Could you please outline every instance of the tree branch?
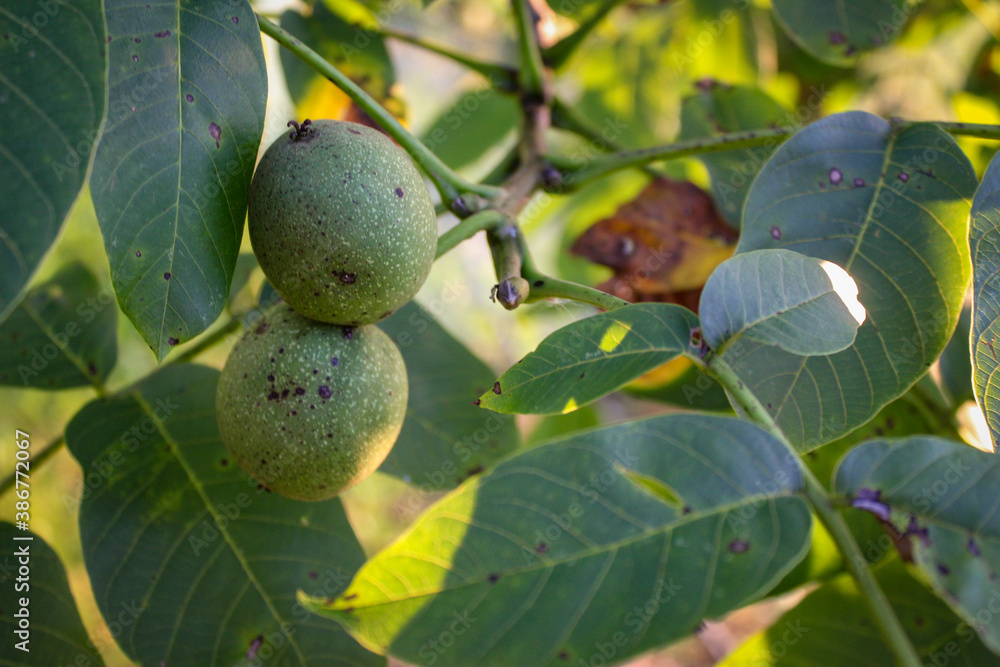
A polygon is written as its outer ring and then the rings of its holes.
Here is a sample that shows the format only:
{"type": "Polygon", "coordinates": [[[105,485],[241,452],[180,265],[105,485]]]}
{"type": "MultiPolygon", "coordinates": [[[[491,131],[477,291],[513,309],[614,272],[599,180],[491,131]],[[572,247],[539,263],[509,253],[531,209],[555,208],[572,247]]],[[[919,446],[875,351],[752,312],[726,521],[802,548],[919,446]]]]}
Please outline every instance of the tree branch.
{"type": "MultiPolygon", "coordinates": [[[[573,189],[616,171],[632,167],[642,167],[656,162],[715,152],[727,151],[769,144],[778,144],[803,128],[799,125],[775,128],[766,128],[721,134],[709,137],[685,140],[648,148],[624,151],[601,156],[583,166],[558,156],[547,156],[550,163],[564,170],[563,188],[573,189]]],[[[948,133],[955,135],[1000,140],[1000,125],[979,124],[941,121],[932,122],[948,133]]],[[[895,127],[904,128],[924,121],[890,120],[895,127]]]]}
{"type": "Polygon", "coordinates": [[[517,31],[521,62],[519,73],[519,83],[522,96],[526,99],[538,103],[544,101],[545,79],[545,67],[543,63],[532,11],[527,0],[511,0],[512,7],[517,31]]]}
{"type": "Polygon", "coordinates": [[[461,65],[486,77],[494,87],[505,92],[513,92],[517,90],[518,72],[517,68],[506,65],[484,61],[444,46],[429,42],[420,37],[399,32],[391,28],[382,27],[374,31],[383,36],[402,41],[449,59],[461,65]]]}

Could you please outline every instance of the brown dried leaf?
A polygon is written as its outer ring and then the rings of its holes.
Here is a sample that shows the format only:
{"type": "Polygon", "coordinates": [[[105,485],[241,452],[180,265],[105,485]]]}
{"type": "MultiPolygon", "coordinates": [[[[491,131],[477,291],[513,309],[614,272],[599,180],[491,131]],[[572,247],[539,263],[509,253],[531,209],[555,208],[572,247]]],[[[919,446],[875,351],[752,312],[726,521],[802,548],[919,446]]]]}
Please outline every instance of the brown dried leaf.
{"type": "Polygon", "coordinates": [[[616,274],[598,288],[630,301],[660,301],[678,303],[696,311],[702,286],[717,265],[732,256],[737,236],[720,217],[709,195],[690,182],[656,178],[636,198],[620,207],[613,216],[598,221],[579,237],[570,249],[572,253],[611,268],[616,274]]]}

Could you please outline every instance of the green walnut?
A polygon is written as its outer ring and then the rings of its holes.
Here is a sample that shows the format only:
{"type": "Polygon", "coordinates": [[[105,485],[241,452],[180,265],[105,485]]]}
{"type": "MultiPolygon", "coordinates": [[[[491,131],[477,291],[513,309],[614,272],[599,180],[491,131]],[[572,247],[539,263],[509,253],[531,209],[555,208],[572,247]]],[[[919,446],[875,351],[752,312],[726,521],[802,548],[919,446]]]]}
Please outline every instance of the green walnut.
{"type": "Polygon", "coordinates": [[[426,279],[435,257],[437,228],[434,207],[421,177],[405,153],[382,133],[356,123],[327,120],[309,121],[282,135],[267,149],[253,177],[249,197],[248,231],[256,258],[273,287],[297,312],[319,321],[354,326],[378,322],[412,299],[426,279]]]}
{"type": "Polygon", "coordinates": [[[302,316],[283,303],[272,308],[235,344],[219,379],[216,400],[217,418],[221,439],[238,465],[266,488],[289,498],[312,501],[330,498],[371,474],[388,455],[401,429],[406,410],[408,391],[406,368],[398,348],[377,326],[345,327],[317,322],[302,316]]]}

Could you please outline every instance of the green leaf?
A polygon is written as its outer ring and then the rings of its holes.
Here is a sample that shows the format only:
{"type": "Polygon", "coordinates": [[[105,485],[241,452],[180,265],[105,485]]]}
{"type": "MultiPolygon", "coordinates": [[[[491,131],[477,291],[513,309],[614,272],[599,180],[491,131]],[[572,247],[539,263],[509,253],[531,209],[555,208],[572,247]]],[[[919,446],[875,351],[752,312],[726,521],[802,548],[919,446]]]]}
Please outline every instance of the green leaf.
{"type": "Polygon", "coordinates": [[[1000,652],[1000,599],[995,579],[1000,568],[1000,514],[995,511],[1000,480],[1000,459],[969,446],[934,437],[912,437],[895,441],[870,441],[851,451],[838,467],[835,485],[837,492],[855,497],[854,506],[881,514],[890,512],[892,522],[908,536],[915,561],[937,593],[975,630],[986,645],[995,652],[1000,652]]]}
{"type": "Polygon", "coordinates": [[[121,0],[105,0],[109,38],[109,115],[98,147],[91,179],[91,192],[108,254],[119,305],[161,360],[174,344],[188,341],[208,327],[225,306],[242,236],[249,186],[263,127],[267,82],[260,32],[247,0],[208,4],[187,0],[147,5],[121,0]]]}
{"type": "MultiPolygon", "coordinates": [[[[825,486],[832,487],[835,468],[844,455],[860,442],[874,438],[897,438],[916,434],[937,433],[940,426],[922,406],[914,388],[901,398],[887,405],[869,422],[847,435],[807,454],[804,458],[809,469],[825,486]]],[[[832,539],[824,528],[817,524],[813,532],[813,542],[807,555],[769,595],[778,595],[808,583],[826,580],[845,571],[844,561],[832,539]]],[[[869,513],[849,509],[840,511],[868,562],[876,562],[895,550],[893,539],[878,519],[869,513]]]]}
{"type": "Polygon", "coordinates": [[[716,618],[759,597],[802,556],[809,539],[810,514],[797,492],[801,481],[794,460],[774,438],[748,422],[718,417],[673,415],[588,432],[538,447],[500,463],[493,471],[470,481],[429,509],[403,537],[367,562],[346,591],[334,599],[302,598],[310,609],[341,622],[364,645],[414,664],[535,666],[589,664],[592,656],[620,660],[691,634],[703,618],[716,618]],[[651,483],[671,490],[666,496],[651,490],[651,483]]]}
{"type": "Polygon", "coordinates": [[[328,622],[317,623],[295,601],[296,588],[329,596],[340,590],[365,559],[338,499],[317,503],[298,502],[266,492],[234,464],[219,439],[214,409],[218,371],[198,365],[173,364],[109,399],[89,403],[72,420],[66,430],[67,444],[83,469],[87,482],[80,506],[80,526],[83,556],[100,610],[109,621],[128,611],[130,621],[116,639],[128,657],[143,664],[241,664],[255,656],[272,664],[385,665],[328,622]]]}
{"type": "Polygon", "coordinates": [[[106,38],[100,0],[79,0],[62,12],[64,4],[51,3],[52,13],[9,3],[0,8],[0,84],[0,164],[4,173],[0,181],[0,199],[5,207],[0,226],[0,322],[10,314],[49,247],[54,242],[84,182],[92,148],[105,113],[106,38]]]}
{"type": "MultiPolygon", "coordinates": [[[[949,400],[952,406],[958,406],[967,401],[974,401],[975,397],[972,380],[973,376],[970,352],[970,341],[972,322],[972,307],[967,303],[962,310],[954,334],[938,360],[938,365],[940,376],[940,387],[949,400]]],[[[974,262],[974,276],[979,273],[978,264],[974,262]]],[[[974,230],[970,235],[973,240],[977,237],[974,230]]]]}
{"type": "Polygon", "coordinates": [[[472,400],[494,381],[493,371],[439,325],[433,317],[415,302],[411,302],[378,324],[400,347],[407,368],[409,384],[409,400],[406,417],[400,436],[380,470],[409,482],[436,490],[447,490],[455,487],[463,480],[488,468],[498,459],[517,449],[521,441],[514,420],[511,416],[483,412],[470,404],[472,400]]]}
{"type": "MultiPolygon", "coordinates": [[[[325,58],[397,116],[402,116],[402,104],[391,96],[391,90],[396,80],[394,67],[383,39],[376,30],[366,30],[361,21],[354,23],[333,12],[322,2],[316,2],[308,16],[292,10],[285,11],[280,18],[280,26],[325,58]]],[[[287,49],[280,49],[280,59],[289,92],[302,118],[343,117],[350,100],[344,93],[287,49]]],[[[375,19],[372,27],[377,28],[379,22],[375,19]]]]}
{"type": "Polygon", "coordinates": [[[100,383],[106,380],[117,360],[117,309],[112,295],[83,264],[74,262],[65,266],[49,280],[31,289],[6,321],[0,327],[0,385],[56,389],[100,383]]]}
{"type": "MultiPolygon", "coordinates": [[[[791,112],[758,88],[746,86],[731,86],[715,83],[709,86],[702,86],[698,94],[683,99],[681,114],[681,128],[678,138],[682,140],[711,137],[726,133],[792,124],[794,120],[791,112]]],[[[704,154],[697,157],[705,164],[711,177],[713,197],[718,208],[734,228],[740,227],[745,199],[755,176],[781,141],[776,139],[772,144],[746,149],[704,154]]]]}
{"type": "MultiPolygon", "coordinates": [[[[866,602],[847,573],[827,582],[782,616],[768,629],[756,635],[721,663],[722,667],[790,667],[802,665],[822,665],[826,667],[883,667],[894,663],[894,659],[877,627],[866,602]]],[[[910,575],[898,558],[891,558],[875,568],[873,572],[925,665],[954,665],[977,667],[1000,663],[977,639],[970,627],[941,606],[939,601],[910,575]]]]}
{"type": "Polygon", "coordinates": [[[0,622],[5,641],[0,642],[0,664],[9,665],[51,667],[55,665],[81,665],[104,666],[103,661],[88,637],[75,603],[63,565],[58,556],[42,538],[32,532],[19,530],[9,523],[0,522],[0,622]],[[28,598],[26,621],[30,624],[25,635],[20,635],[21,598],[28,598]],[[26,580],[19,571],[25,553],[29,560],[30,572],[26,580]],[[23,642],[23,650],[17,646],[23,642]]]}
{"type": "Polygon", "coordinates": [[[757,177],[747,199],[743,231],[737,253],[769,248],[785,248],[838,264],[855,280],[868,315],[852,347],[831,356],[804,357],[742,339],[725,352],[727,361],[767,407],[789,439],[801,450],[811,450],[860,426],[924,375],[950,339],[961,309],[970,274],[967,237],[970,203],[977,181],[968,161],[950,136],[932,124],[918,124],[899,131],[870,113],[852,112],[832,116],[807,127],[782,145],[757,177]]]}
{"type": "Polygon", "coordinates": [[[477,161],[487,152],[513,136],[518,127],[521,110],[516,99],[502,94],[494,88],[481,88],[464,93],[431,124],[421,137],[424,144],[452,169],[459,169],[477,161]]]}
{"type": "Polygon", "coordinates": [[[775,249],[746,252],[723,262],[710,276],[702,292],[699,310],[704,338],[711,348],[719,352],[741,338],[768,345],[776,345],[791,353],[806,356],[831,354],[846,349],[854,342],[864,311],[856,299],[857,288],[852,279],[839,266],[788,250],[775,249]]]}
{"type": "Polygon", "coordinates": [[[835,65],[846,66],[852,65],[862,53],[878,48],[895,39],[901,31],[918,3],[914,0],[841,0],[837,2],[803,3],[797,0],[773,0],[773,11],[777,21],[798,45],[821,60],[835,65]]]}
{"type": "Polygon", "coordinates": [[[975,396],[986,419],[994,444],[1000,437],[1000,381],[996,378],[1000,369],[1000,356],[998,352],[1000,333],[1000,157],[994,157],[983,177],[982,183],[975,195],[971,217],[970,243],[974,268],[971,345],[975,396]]]}
{"type": "Polygon", "coordinates": [[[593,316],[565,326],[544,339],[536,350],[506,371],[492,389],[480,397],[480,406],[499,412],[545,414],[567,413],[616,390],[630,381],[688,351],[692,330],[699,325],[697,316],[680,306],[669,304],[637,304],[593,316]]]}

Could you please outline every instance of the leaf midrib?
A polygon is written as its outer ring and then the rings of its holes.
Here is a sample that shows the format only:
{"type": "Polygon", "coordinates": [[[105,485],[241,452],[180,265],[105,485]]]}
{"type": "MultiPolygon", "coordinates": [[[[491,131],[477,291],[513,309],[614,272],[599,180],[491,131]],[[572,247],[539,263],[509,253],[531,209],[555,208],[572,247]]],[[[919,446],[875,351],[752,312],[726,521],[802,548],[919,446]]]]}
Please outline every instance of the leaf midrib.
{"type": "MultiPolygon", "coordinates": [[[[258,593],[272,616],[278,623],[280,628],[284,628],[287,622],[278,611],[263,586],[258,580],[246,559],[230,533],[227,521],[219,513],[206,494],[198,477],[180,451],[180,447],[166,428],[165,423],[156,416],[155,412],[139,391],[130,392],[133,400],[153,423],[187,476],[192,487],[197,493],[206,509],[211,515],[215,524],[247,577],[258,593]]],[[[292,635],[284,633],[302,666],[307,664],[303,651],[292,635]]]]}
{"type": "MultiPolygon", "coordinates": [[[[804,498],[801,491],[790,490],[779,495],[756,494],[744,497],[737,501],[714,506],[708,509],[679,515],[675,521],[637,533],[617,541],[603,544],[597,549],[590,550],[584,554],[577,553],[556,559],[539,560],[538,565],[510,571],[498,571],[505,577],[518,576],[567,564],[588,557],[597,556],[632,545],[654,536],[673,531],[695,521],[723,514],[760,500],[771,501],[787,498],[804,498]]],[[[489,574],[484,573],[484,578],[464,581],[451,586],[442,587],[428,592],[408,595],[402,598],[388,599],[371,604],[353,604],[345,605],[354,610],[375,608],[404,601],[436,595],[487,582],[489,574]]],[[[344,610],[325,606],[316,608],[331,612],[341,612],[344,610]]],[[[430,514],[427,519],[434,518],[430,514]]]]}

